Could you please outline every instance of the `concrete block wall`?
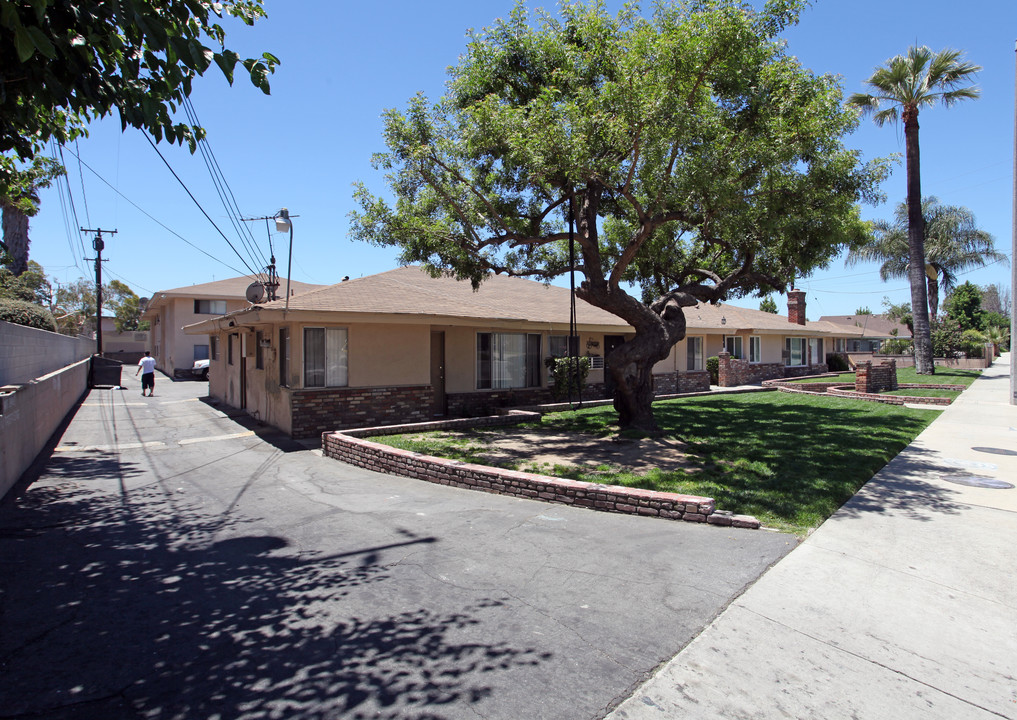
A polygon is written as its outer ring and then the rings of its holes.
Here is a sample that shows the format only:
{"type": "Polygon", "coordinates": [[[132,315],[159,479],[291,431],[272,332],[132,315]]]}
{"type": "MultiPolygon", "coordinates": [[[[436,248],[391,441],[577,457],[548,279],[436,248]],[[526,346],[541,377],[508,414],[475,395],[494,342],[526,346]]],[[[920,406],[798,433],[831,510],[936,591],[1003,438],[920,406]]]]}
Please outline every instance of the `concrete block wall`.
{"type": "Polygon", "coordinates": [[[90,361],[86,359],[24,384],[0,386],[0,498],[7,493],[31,464],[70,411],[87,391],[90,361]]]}
{"type": "Polygon", "coordinates": [[[96,351],[96,342],[92,339],[71,337],[48,331],[0,321],[0,386],[26,383],[89,357],[96,351]]]}

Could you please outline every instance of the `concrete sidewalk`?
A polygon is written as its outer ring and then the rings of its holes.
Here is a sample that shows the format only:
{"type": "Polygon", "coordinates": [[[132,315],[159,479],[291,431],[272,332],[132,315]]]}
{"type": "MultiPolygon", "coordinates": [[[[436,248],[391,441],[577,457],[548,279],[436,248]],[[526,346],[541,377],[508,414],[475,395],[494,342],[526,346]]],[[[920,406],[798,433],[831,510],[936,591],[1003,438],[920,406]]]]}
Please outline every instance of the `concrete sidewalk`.
{"type": "Polygon", "coordinates": [[[1009,405],[1009,360],[1004,355],[902,453],[887,465],[847,504],[722,613],[704,632],[607,717],[615,720],[674,718],[871,718],[903,720],[910,718],[1017,718],[1017,489],[987,489],[976,484],[1017,484],[1017,407],[1009,405]]]}

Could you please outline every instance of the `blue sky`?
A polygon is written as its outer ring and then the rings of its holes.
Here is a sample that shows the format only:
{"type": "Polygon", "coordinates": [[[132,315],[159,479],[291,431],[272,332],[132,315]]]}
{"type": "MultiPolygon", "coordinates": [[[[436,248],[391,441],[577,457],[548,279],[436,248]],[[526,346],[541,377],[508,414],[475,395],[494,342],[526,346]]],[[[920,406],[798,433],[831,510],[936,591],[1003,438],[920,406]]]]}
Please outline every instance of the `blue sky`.
{"type": "MultiPolygon", "coordinates": [[[[272,79],[272,96],[265,96],[239,76],[232,89],[214,70],[196,82],[192,99],[219,166],[244,216],[269,216],[285,205],[294,216],[293,279],[325,284],[395,268],[397,252],[350,241],[347,215],[353,208],[352,183],[361,179],[375,192],[385,192],[384,179],[369,166],[372,153],[383,150],[381,112],[401,106],[419,90],[436,100],[442,93],[447,69],[464,49],[466,29],[485,26],[511,9],[511,0],[362,3],[329,0],[265,1],[268,17],[253,28],[234,27],[227,43],[243,56],[270,51],[283,61],[272,79]]],[[[980,227],[994,235],[998,251],[1010,253],[1017,5],[1010,0],[981,0],[963,8],[944,1],[817,0],[786,35],[789,51],[816,72],[839,74],[846,93],[860,91],[874,67],[915,43],[966,50],[968,59],[984,67],[977,80],[983,97],[948,108],[935,108],[920,115],[923,193],[973,210],[980,227]]],[[[63,152],[76,216],[72,214],[65,191],[44,191],[41,212],[31,223],[31,256],[62,284],[93,275],[91,239],[76,231],[78,226],[118,230],[106,240],[104,278],[125,280],[142,297],[160,290],[246,274],[246,267],[184,191],[139,131],[121,132],[117,118],[93,124],[91,135],[63,152]]],[[[807,291],[808,317],[850,313],[865,305],[878,313],[883,297],[899,302],[910,300],[905,281],[881,282],[874,264],[846,268],[842,257],[832,259],[829,269],[797,283],[807,291]]],[[[165,143],[159,149],[218,226],[243,251],[201,157],[165,143]]],[[[869,158],[904,152],[901,128],[864,123],[846,142],[869,158]]],[[[906,191],[902,163],[884,185],[887,205],[862,209],[865,218],[889,218],[906,191]]],[[[999,264],[961,276],[977,284],[1010,284],[1010,268],[999,264]]],[[[267,257],[269,240],[264,223],[254,223],[250,229],[261,253],[267,257]]],[[[287,236],[272,234],[276,255],[284,276],[287,236]]],[[[745,298],[734,303],[758,308],[758,298],[745,298]]],[[[774,295],[783,313],[785,299],[774,295]]]]}

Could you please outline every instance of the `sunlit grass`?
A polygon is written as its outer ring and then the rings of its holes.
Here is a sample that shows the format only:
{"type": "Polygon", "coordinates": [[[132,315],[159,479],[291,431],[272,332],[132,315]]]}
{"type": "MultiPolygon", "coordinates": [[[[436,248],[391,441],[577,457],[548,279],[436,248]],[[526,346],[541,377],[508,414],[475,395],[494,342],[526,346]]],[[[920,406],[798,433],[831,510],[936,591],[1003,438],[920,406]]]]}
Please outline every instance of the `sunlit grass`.
{"type": "MultiPolygon", "coordinates": [[[[719,509],[756,516],[766,525],[802,535],[820,524],[939,415],[935,412],[834,397],[769,392],[761,393],[719,395],[655,402],[655,417],[664,434],[684,442],[690,455],[688,468],[670,471],[655,468],[645,473],[623,472],[604,466],[594,468],[516,462],[513,468],[584,481],[714,497],[719,509]]],[[[428,454],[480,463],[490,434],[511,435],[516,428],[487,428],[455,440],[441,433],[379,437],[374,440],[428,454]]],[[[588,434],[605,439],[618,434],[617,415],[609,406],[545,415],[540,424],[541,429],[588,434]]]]}

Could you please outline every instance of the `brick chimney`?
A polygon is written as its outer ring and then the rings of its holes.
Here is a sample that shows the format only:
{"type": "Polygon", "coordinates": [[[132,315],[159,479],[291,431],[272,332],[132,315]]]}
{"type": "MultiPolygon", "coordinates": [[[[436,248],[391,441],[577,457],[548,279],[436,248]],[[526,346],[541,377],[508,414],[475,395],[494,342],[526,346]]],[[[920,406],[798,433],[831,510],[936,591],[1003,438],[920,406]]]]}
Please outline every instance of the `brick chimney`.
{"type": "Polygon", "coordinates": [[[806,295],[805,291],[792,289],[787,293],[788,303],[788,319],[790,323],[802,325],[806,325],[806,295]]]}

